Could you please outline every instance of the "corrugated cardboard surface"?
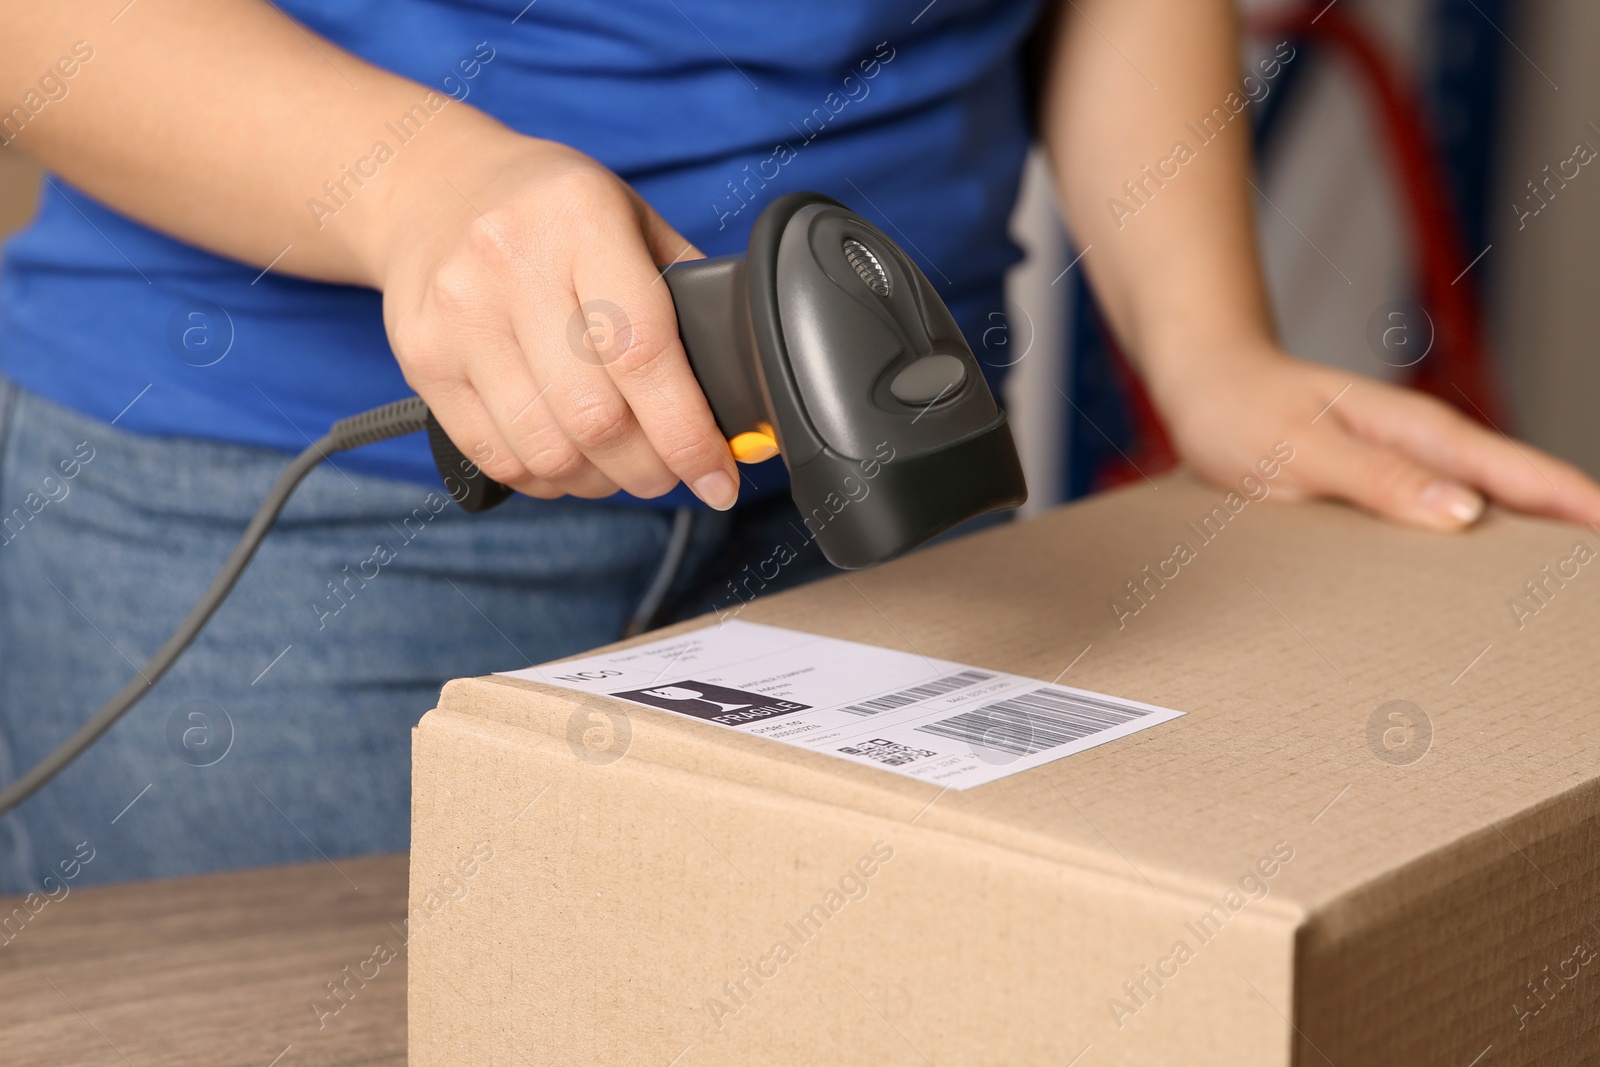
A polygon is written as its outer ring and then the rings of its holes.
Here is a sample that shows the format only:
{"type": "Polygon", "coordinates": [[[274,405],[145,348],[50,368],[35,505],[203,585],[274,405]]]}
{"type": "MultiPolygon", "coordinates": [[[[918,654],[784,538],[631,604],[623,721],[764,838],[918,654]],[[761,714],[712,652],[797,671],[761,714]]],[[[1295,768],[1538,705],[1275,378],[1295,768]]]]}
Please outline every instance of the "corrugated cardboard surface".
{"type": "Polygon", "coordinates": [[[984,787],[957,793],[691,720],[625,705],[632,735],[625,757],[604,765],[578,758],[567,732],[600,699],[505,678],[454,681],[415,732],[410,1029],[412,1063],[708,1064],[1133,1064],[1535,1064],[1596,1062],[1600,992],[1600,686],[1600,560],[1571,563],[1576,542],[1600,553],[1595,530],[1494,514],[1469,536],[1443,537],[1379,524],[1341,506],[1248,504],[1204,543],[1193,528],[1226,494],[1177,477],[748,605],[738,617],[1035,676],[1102,691],[1188,711],[1182,719],[984,787]],[[1414,703],[1409,747],[1384,748],[1382,704],[1414,703]],[[1173,579],[1145,581],[1181,538],[1194,552],[1173,579]],[[794,924],[821,902],[820,933],[794,924]],[[477,847],[472,878],[451,873],[477,847]]]}

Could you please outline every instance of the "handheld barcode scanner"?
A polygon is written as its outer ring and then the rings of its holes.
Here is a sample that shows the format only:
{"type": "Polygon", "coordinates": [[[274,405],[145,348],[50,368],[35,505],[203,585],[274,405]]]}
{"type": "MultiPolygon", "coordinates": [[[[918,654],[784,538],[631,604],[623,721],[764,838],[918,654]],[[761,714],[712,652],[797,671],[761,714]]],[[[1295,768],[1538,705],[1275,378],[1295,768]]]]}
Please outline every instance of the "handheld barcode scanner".
{"type": "MultiPolygon", "coordinates": [[[[676,306],[680,335],[697,379],[737,460],[755,463],[781,453],[789,471],[793,499],[827,559],[840,568],[861,568],[897,557],[967,518],[1023,504],[1027,490],[1008,424],[951,314],[922,273],[893,241],[859,215],[819,193],[793,193],[774,202],[757,218],[746,253],[669,266],[664,275],[676,306]]],[[[477,472],[430,417],[430,437],[436,462],[456,502],[469,511],[487,510],[512,492],[477,472]]]]}
{"type": "MultiPolygon", "coordinates": [[[[1022,504],[1027,490],[1009,429],[953,319],[922,273],[885,234],[834,200],[799,192],[774,201],[757,219],[746,253],[672,266],[665,273],[692,368],[737,460],[755,463],[779,452],[790,470],[792,496],[826,557],[840,568],[860,568],[896,557],[970,517],[1022,504]]],[[[103,734],[164,675],[228,595],[300,481],[330,454],[426,429],[447,492],[467,511],[482,511],[511,496],[511,489],[488,478],[454,446],[420,398],[413,396],[338,422],[293,460],[274,484],[220,572],[184,620],[138,674],[56,749],[0,792],[1,816],[41,787],[103,734]]]]}

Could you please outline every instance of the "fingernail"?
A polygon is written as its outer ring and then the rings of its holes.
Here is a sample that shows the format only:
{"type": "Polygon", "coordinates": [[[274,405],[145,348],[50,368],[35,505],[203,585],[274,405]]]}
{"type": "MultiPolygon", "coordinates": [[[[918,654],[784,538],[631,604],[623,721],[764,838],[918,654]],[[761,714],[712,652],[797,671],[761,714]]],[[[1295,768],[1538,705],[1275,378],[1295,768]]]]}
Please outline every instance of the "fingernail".
{"type": "Polygon", "coordinates": [[[1419,503],[1427,510],[1449,516],[1465,525],[1470,525],[1482,515],[1485,505],[1484,500],[1480,494],[1464,486],[1444,480],[1433,480],[1423,489],[1419,497],[1419,503]]]}
{"type": "Polygon", "coordinates": [[[737,485],[725,471],[717,470],[702,476],[692,484],[692,488],[695,494],[708,505],[720,511],[725,511],[732,507],[737,497],[737,485]]]}

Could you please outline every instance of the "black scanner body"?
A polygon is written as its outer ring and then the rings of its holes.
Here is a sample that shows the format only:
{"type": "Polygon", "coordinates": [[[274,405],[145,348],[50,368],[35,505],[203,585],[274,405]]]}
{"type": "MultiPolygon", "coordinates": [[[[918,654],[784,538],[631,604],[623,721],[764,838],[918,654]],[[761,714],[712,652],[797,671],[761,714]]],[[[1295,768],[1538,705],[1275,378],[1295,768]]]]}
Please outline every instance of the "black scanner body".
{"type": "MultiPolygon", "coordinates": [[[[1027,489],[1008,423],[952,316],[920,270],[888,236],[838,202],[815,193],[792,193],[771,203],[755,222],[746,254],[680,263],[663,272],[676,306],[680,334],[693,371],[726,438],[757,432],[774,439],[789,471],[791,494],[809,533],[833,565],[852,570],[893,559],[970,517],[1023,504],[1027,489]]],[[[451,496],[470,511],[491,507],[511,492],[472,467],[430,417],[430,442],[451,496]]]]}

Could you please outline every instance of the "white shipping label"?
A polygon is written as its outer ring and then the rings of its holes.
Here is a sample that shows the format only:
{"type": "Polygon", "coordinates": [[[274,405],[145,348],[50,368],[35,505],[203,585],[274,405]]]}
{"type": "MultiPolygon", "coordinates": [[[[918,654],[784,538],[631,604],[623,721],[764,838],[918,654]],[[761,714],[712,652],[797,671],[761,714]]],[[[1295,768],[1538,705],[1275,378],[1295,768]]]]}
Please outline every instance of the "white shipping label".
{"type": "Polygon", "coordinates": [[[615,698],[693,718],[959,790],[990,782],[1174,719],[1185,713],[998,671],[792,630],[736,620],[632,648],[502,674],[615,698]]]}

